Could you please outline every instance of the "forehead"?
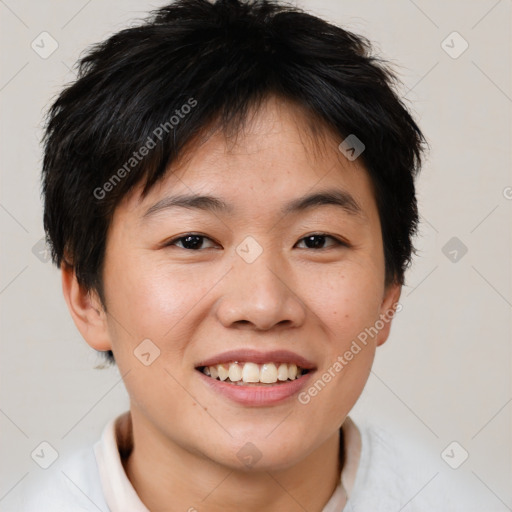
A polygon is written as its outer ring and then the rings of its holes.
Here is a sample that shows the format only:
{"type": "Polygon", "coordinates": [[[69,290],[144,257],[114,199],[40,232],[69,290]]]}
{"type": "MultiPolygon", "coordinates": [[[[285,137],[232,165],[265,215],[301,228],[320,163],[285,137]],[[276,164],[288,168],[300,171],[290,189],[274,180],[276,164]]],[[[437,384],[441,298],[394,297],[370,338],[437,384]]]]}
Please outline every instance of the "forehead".
{"type": "MultiPolygon", "coordinates": [[[[313,196],[326,192],[332,199],[331,204],[344,202],[346,212],[365,221],[375,208],[373,188],[369,175],[360,161],[348,161],[338,148],[342,138],[326,128],[319,129],[304,112],[290,104],[276,99],[266,101],[257,111],[250,112],[244,125],[235,137],[229,138],[220,130],[192,142],[184,151],[181,158],[171,166],[165,177],[156,184],[143,199],[140,193],[142,185],[123,201],[118,208],[121,212],[137,216],[142,222],[176,203],[184,207],[191,206],[190,196],[195,196],[195,204],[199,209],[223,211],[232,215],[244,212],[285,212],[299,211],[300,198],[309,200],[310,205],[315,203],[313,196]],[[205,196],[218,199],[208,200],[205,196]]],[[[316,199],[318,205],[323,201],[316,199]]]]}

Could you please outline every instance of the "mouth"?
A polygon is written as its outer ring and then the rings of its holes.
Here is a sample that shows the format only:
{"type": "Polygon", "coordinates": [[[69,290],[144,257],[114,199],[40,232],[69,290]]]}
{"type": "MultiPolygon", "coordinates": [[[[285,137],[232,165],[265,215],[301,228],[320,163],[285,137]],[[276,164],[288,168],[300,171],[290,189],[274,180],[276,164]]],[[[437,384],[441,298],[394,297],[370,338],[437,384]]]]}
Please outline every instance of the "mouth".
{"type": "Polygon", "coordinates": [[[294,363],[284,363],[268,362],[263,364],[259,364],[254,362],[245,362],[231,361],[233,362],[199,367],[196,369],[209,377],[216,380],[240,386],[265,386],[280,385],[301,378],[309,372],[308,369],[298,366],[294,363]]]}
{"type": "Polygon", "coordinates": [[[299,393],[307,384],[316,369],[315,365],[305,358],[293,352],[282,350],[264,352],[248,349],[229,351],[199,362],[194,366],[200,378],[211,391],[224,397],[232,402],[236,402],[245,406],[270,406],[283,403],[299,393]]]}

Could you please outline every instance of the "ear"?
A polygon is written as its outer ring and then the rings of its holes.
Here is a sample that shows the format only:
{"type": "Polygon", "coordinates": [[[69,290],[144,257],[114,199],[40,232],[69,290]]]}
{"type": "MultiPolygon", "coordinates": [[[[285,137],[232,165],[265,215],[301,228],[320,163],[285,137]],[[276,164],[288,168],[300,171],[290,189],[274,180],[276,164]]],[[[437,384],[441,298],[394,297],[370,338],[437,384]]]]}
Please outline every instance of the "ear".
{"type": "Polygon", "coordinates": [[[75,272],[71,265],[64,263],[61,266],[62,288],[63,294],[74,322],[86,342],[93,348],[99,351],[104,351],[111,350],[111,343],[108,329],[106,313],[96,293],[88,290],[79,285],[75,272]]]}
{"type": "Polygon", "coordinates": [[[392,320],[396,314],[402,309],[402,305],[398,303],[401,293],[402,285],[395,283],[391,283],[386,287],[380,310],[380,318],[379,327],[381,327],[381,321],[383,325],[379,330],[376,341],[376,345],[377,347],[383,344],[387,339],[390,332],[392,320]]]}

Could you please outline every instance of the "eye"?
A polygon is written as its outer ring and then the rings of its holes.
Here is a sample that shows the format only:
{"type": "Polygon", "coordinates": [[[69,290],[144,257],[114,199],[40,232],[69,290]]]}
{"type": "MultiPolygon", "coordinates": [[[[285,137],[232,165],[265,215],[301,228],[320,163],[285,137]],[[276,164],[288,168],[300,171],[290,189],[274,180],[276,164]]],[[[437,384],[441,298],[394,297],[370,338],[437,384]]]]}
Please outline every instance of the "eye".
{"type": "Polygon", "coordinates": [[[330,239],[334,241],[334,244],[330,246],[330,247],[337,246],[344,246],[348,247],[348,243],[346,243],[332,236],[322,233],[315,233],[302,238],[299,242],[305,241],[307,248],[314,249],[326,249],[330,248],[328,247],[322,247],[326,239],[330,239]]]}
{"type": "Polygon", "coordinates": [[[206,240],[212,240],[204,235],[192,233],[188,233],[184,235],[173,239],[169,241],[164,244],[165,247],[170,246],[176,245],[181,242],[180,248],[197,251],[196,250],[203,248],[203,242],[206,240]]]}

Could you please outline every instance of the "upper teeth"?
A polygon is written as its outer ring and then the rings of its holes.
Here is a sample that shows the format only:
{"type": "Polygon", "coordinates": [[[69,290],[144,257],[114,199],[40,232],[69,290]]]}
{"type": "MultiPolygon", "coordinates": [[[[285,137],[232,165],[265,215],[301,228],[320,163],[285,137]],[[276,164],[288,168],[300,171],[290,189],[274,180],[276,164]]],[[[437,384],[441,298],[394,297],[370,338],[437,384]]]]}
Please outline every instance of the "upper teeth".
{"type": "Polygon", "coordinates": [[[241,363],[235,362],[228,364],[220,364],[203,368],[203,373],[215,379],[219,379],[224,382],[228,377],[230,381],[235,382],[241,381],[248,383],[274,383],[280,381],[293,380],[302,374],[303,370],[292,363],[267,363],[259,365],[252,362],[241,363]]]}

